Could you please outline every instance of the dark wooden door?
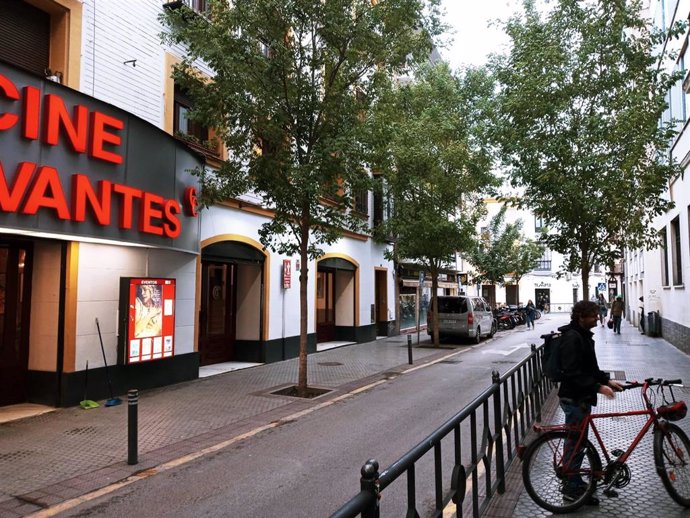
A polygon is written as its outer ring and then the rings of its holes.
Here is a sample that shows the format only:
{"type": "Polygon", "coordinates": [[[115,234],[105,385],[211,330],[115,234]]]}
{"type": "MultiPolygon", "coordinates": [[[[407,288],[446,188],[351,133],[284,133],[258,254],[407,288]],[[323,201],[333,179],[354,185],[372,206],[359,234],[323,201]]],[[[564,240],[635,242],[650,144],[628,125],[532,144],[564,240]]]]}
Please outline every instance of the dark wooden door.
{"type": "Polygon", "coordinates": [[[233,359],[236,334],[236,286],[237,266],[233,263],[207,262],[202,261],[202,289],[200,315],[200,334],[199,341],[200,365],[206,365],[229,361],[233,359]]]}
{"type": "Polygon", "coordinates": [[[317,273],[317,295],[316,299],[317,315],[317,342],[323,342],[333,341],[335,338],[335,297],[334,293],[335,273],[335,269],[320,269],[317,273]]]}
{"type": "Polygon", "coordinates": [[[14,404],[26,401],[26,387],[28,367],[28,341],[30,298],[31,250],[29,246],[4,244],[0,242],[0,405],[14,404]]]}
{"type": "Polygon", "coordinates": [[[386,336],[388,333],[388,319],[387,296],[387,272],[382,270],[375,270],[375,320],[377,328],[377,335],[382,336],[386,336]]]}

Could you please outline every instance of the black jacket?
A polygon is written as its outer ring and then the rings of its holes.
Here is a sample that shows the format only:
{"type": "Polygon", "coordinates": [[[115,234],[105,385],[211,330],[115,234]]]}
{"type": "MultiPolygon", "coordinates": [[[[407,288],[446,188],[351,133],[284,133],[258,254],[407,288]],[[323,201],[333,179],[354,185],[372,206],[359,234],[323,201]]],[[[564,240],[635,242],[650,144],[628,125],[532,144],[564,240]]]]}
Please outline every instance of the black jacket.
{"type": "Polygon", "coordinates": [[[583,402],[596,406],[599,385],[607,384],[609,380],[609,375],[599,369],[594,346],[593,333],[581,327],[576,323],[571,321],[571,323],[558,329],[564,335],[561,344],[560,362],[566,378],[561,383],[558,393],[558,397],[571,399],[578,403],[583,402]]]}

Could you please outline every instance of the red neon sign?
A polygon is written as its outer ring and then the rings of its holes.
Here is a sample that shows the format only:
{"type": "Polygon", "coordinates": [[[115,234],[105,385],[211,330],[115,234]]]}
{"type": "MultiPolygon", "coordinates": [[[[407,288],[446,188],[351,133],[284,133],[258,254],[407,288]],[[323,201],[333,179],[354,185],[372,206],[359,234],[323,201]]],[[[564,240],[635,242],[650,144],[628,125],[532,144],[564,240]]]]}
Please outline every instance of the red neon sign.
{"type": "MultiPolygon", "coordinates": [[[[101,180],[94,185],[86,174],[73,173],[70,180],[61,179],[56,168],[27,161],[17,164],[14,176],[9,178],[0,160],[0,211],[34,215],[41,209],[53,211],[59,220],[83,222],[90,216],[98,225],[107,226],[114,223],[123,229],[137,228],[140,232],[174,239],[180,236],[182,228],[179,216],[183,211],[180,202],[127,185],[101,180]],[[138,221],[134,221],[135,207],[138,207],[138,221]]],[[[64,143],[73,151],[111,164],[122,164],[124,159],[117,149],[122,143],[121,131],[126,127],[123,121],[79,104],[74,106],[71,113],[62,98],[54,94],[46,94],[42,99],[39,88],[27,86],[21,90],[8,78],[0,74],[0,98],[23,104],[21,116],[11,113],[0,113],[0,133],[17,126],[22,137],[29,140],[39,140],[47,145],[54,146],[64,143]]],[[[197,199],[195,187],[187,187],[183,199],[185,212],[192,217],[197,217],[197,199]]]]}
{"type": "MultiPolygon", "coordinates": [[[[42,106],[40,92],[36,87],[28,86],[23,88],[22,95],[12,81],[0,74],[0,93],[5,99],[22,103],[22,116],[21,135],[28,140],[40,140],[49,145],[58,145],[61,136],[67,141],[75,152],[82,154],[87,152],[87,143],[89,155],[93,158],[116,164],[123,163],[123,157],[116,152],[105,148],[106,144],[116,147],[121,145],[122,139],[118,132],[124,129],[124,122],[94,110],[89,118],[89,110],[86,106],[76,105],[70,116],[63,100],[55,94],[45,94],[42,106]],[[43,123],[43,134],[39,131],[43,123]]],[[[0,131],[6,131],[15,126],[20,119],[17,114],[4,113],[0,115],[0,131]]]]}

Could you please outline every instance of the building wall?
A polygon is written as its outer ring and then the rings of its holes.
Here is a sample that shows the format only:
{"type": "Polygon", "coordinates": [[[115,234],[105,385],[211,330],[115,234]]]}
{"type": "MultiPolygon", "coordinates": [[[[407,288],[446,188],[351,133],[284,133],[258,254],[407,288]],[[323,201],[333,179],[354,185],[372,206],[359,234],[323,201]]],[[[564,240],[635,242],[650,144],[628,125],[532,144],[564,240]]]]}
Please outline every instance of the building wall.
{"type": "Polygon", "coordinates": [[[195,348],[195,330],[196,256],[168,250],[85,243],[81,243],[79,249],[79,260],[77,298],[76,343],[73,365],[66,365],[66,371],[83,371],[88,360],[90,369],[104,366],[95,319],[98,317],[108,365],[117,364],[117,357],[120,277],[143,277],[172,278],[176,280],[176,295],[174,348],[175,356],[193,352],[195,348]]]}
{"type": "MultiPolygon", "coordinates": [[[[169,71],[165,66],[165,52],[181,57],[183,53],[181,48],[161,44],[160,35],[163,29],[157,18],[162,11],[163,0],[128,0],[108,1],[84,0],[82,22],[83,29],[80,91],[126,110],[161,128],[164,120],[164,87],[169,71]],[[125,62],[136,59],[135,64],[125,62]]],[[[203,63],[196,63],[199,70],[210,76],[210,70],[203,63]]]]}
{"type": "Polygon", "coordinates": [[[55,372],[57,363],[57,353],[60,285],[54,281],[61,277],[61,246],[59,242],[42,240],[34,242],[33,261],[33,271],[31,281],[31,310],[29,354],[29,370],[55,372]]]}
{"type": "MultiPolygon", "coordinates": [[[[674,121],[678,134],[672,143],[671,152],[672,158],[681,164],[684,174],[672,181],[663,197],[676,203],[674,208],[654,220],[654,229],[666,234],[668,243],[667,265],[669,273],[669,282],[664,282],[664,255],[660,248],[648,250],[630,250],[626,252],[626,266],[625,277],[629,298],[628,317],[633,324],[638,324],[640,316],[638,297],[644,296],[644,312],[658,311],[661,318],[661,335],[678,347],[688,352],[687,343],[690,336],[690,314],[687,310],[690,300],[690,291],[685,287],[690,281],[690,180],[687,173],[690,162],[690,95],[683,90],[683,78],[672,89],[667,98],[669,106],[662,118],[663,121],[674,121]],[[673,281],[673,236],[670,223],[677,217],[680,222],[680,254],[682,281],[673,281]]],[[[668,27],[677,20],[687,20],[690,10],[690,0],[650,0],[650,18],[657,27],[668,27]]],[[[690,52],[687,47],[689,31],[687,30],[681,37],[667,42],[660,66],[670,71],[680,69],[685,79],[690,61],[690,52]],[[678,57],[669,59],[675,53],[678,57]]]]}
{"type": "MultiPolygon", "coordinates": [[[[363,237],[343,237],[332,245],[322,245],[324,253],[351,260],[359,266],[358,305],[357,319],[355,321],[353,304],[346,301],[353,301],[355,286],[354,282],[347,284],[348,292],[341,297],[341,303],[337,306],[337,325],[352,325],[356,321],[359,326],[371,325],[371,306],[374,302],[375,288],[375,267],[387,268],[387,303],[389,320],[394,320],[394,308],[395,294],[392,262],[385,259],[383,255],[385,247],[363,237]]],[[[296,267],[297,257],[290,257],[269,252],[271,257],[268,284],[268,301],[269,307],[268,340],[299,335],[299,272],[296,267]],[[292,284],[290,289],[283,289],[281,284],[282,264],[286,258],[292,261],[292,284]]],[[[268,221],[268,216],[226,206],[216,205],[204,211],[201,217],[201,237],[202,241],[225,236],[237,236],[259,243],[260,237],[258,232],[261,225],[268,221]]],[[[315,333],[315,318],[316,261],[310,261],[308,265],[308,333],[315,333]]]]}

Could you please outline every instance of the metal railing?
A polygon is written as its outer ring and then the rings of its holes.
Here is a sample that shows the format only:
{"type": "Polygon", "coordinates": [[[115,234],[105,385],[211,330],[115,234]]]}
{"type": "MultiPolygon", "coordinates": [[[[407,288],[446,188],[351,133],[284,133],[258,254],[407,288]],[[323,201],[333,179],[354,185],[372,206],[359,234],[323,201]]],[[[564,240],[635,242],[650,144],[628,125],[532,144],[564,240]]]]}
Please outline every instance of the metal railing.
{"type": "Polygon", "coordinates": [[[384,491],[400,477],[406,474],[406,490],[396,483],[397,489],[389,491],[394,500],[385,499],[386,511],[395,512],[394,516],[420,517],[420,505],[428,516],[441,517],[449,506],[455,505],[455,516],[471,516],[478,518],[486,508],[495,494],[505,492],[505,472],[517,455],[517,449],[529,432],[532,424],[541,417],[541,409],[553,386],[542,374],[541,365],[542,348],[532,344],[530,355],[503,375],[493,370],[491,386],[458,413],[382,472],[378,472],[379,465],[375,459],[368,460],[361,469],[361,491],[334,513],[330,518],[351,518],[361,514],[362,518],[379,518],[383,505],[381,501],[384,491]],[[451,443],[452,457],[443,455],[442,442],[451,443]],[[399,509],[402,495],[406,491],[406,510],[399,509]],[[434,481],[425,487],[417,483],[417,477],[421,481],[434,481]],[[444,469],[451,473],[449,478],[444,477],[444,469]],[[418,477],[419,473],[424,471],[430,474],[418,477]],[[433,459],[426,455],[433,451],[433,459]]]}

